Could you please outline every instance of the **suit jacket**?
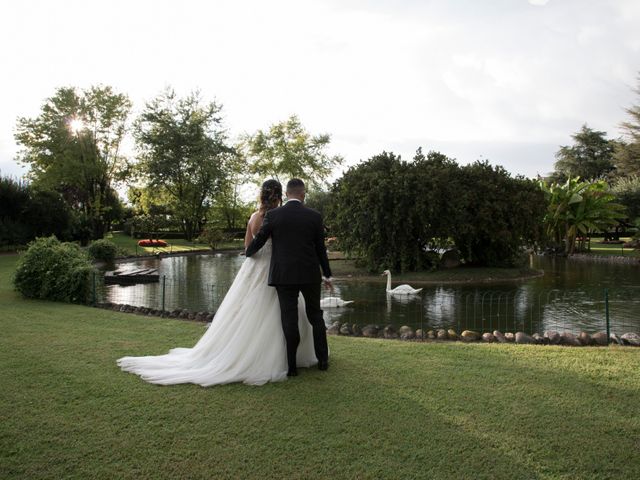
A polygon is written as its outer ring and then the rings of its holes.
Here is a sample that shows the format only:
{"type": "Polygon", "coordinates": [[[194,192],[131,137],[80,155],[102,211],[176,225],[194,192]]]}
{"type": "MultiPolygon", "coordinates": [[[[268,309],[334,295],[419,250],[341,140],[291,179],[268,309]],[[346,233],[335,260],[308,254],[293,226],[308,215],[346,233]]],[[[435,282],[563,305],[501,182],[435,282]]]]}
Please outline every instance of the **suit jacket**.
{"type": "Polygon", "coordinates": [[[289,201],[285,205],[267,212],[261,228],[246,251],[246,256],[250,257],[264,245],[268,238],[272,237],[272,253],[268,284],[272,286],[319,283],[321,280],[320,267],[325,277],[330,277],[331,273],[324,240],[324,231],[322,218],[319,212],[305,206],[299,201],[289,201]]]}

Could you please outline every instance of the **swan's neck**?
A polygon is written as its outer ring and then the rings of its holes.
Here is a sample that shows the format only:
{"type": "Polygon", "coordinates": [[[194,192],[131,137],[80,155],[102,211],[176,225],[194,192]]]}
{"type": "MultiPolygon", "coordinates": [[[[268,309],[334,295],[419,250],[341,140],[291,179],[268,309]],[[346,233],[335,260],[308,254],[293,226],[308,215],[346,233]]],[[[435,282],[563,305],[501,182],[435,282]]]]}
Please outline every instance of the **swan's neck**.
{"type": "Polygon", "coordinates": [[[387,275],[387,281],[386,290],[389,291],[391,290],[391,284],[392,286],[391,279],[391,275],[389,272],[387,275]]]}

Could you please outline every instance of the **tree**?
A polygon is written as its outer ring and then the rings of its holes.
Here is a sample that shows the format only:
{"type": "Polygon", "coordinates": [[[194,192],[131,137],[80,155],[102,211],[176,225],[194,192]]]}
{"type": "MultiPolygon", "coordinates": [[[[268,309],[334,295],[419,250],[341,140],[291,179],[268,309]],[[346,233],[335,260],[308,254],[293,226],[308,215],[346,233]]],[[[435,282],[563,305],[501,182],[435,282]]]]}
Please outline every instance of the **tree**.
{"type": "Polygon", "coordinates": [[[561,146],[556,155],[555,171],[553,176],[554,180],[563,181],[570,177],[578,177],[588,180],[596,180],[605,178],[614,168],[613,157],[615,146],[615,142],[606,139],[606,132],[593,130],[584,124],[579,131],[573,135],[574,146],[561,146]]]}
{"type": "Polygon", "coordinates": [[[456,192],[442,197],[448,201],[452,201],[456,207],[457,214],[453,214],[454,221],[449,224],[449,233],[461,255],[468,263],[495,266],[509,266],[521,263],[522,259],[521,251],[522,247],[535,247],[543,237],[542,222],[546,206],[544,195],[535,181],[519,176],[513,177],[501,166],[492,166],[487,162],[478,161],[460,168],[459,179],[455,186],[456,192]]]}
{"type": "Polygon", "coordinates": [[[349,170],[333,184],[327,222],[342,247],[349,253],[364,259],[371,270],[392,269],[398,271],[420,270],[433,266],[433,250],[455,246],[466,262],[481,265],[505,266],[515,264],[522,246],[534,244],[541,238],[541,222],[546,206],[543,195],[535,182],[520,177],[512,178],[502,167],[491,167],[488,163],[478,162],[462,168],[453,160],[438,152],[430,152],[425,156],[419,148],[412,162],[403,161],[392,153],[384,152],[349,170]]]}
{"type": "Polygon", "coordinates": [[[305,199],[305,205],[320,212],[323,217],[325,216],[328,208],[328,206],[331,202],[331,196],[330,192],[324,189],[314,189],[307,192],[305,199]]]}
{"type": "Polygon", "coordinates": [[[617,202],[626,207],[627,217],[631,223],[640,218],[640,176],[633,176],[629,177],[623,177],[618,179],[611,189],[611,191],[615,196],[617,202]]]}
{"type": "Polygon", "coordinates": [[[237,148],[234,155],[229,155],[224,167],[224,180],[216,197],[214,205],[209,218],[210,222],[217,224],[219,227],[230,231],[244,229],[247,221],[254,209],[255,202],[244,202],[241,195],[241,187],[248,182],[251,176],[246,158],[240,154],[241,148],[237,148]]]}
{"type": "MultiPolygon", "coordinates": [[[[626,138],[626,142],[620,142],[617,146],[614,158],[617,170],[620,176],[640,176],[640,104],[636,104],[625,110],[631,119],[621,124],[622,129],[626,138]]],[[[634,91],[640,96],[640,75],[637,80],[639,85],[634,91]]]]}
{"type": "Polygon", "coordinates": [[[40,115],[34,118],[19,118],[15,139],[23,148],[19,153],[18,160],[30,167],[29,176],[38,188],[54,190],[62,194],[69,206],[76,211],[76,216],[85,219],[92,238],[102,238],[109,223],[110,210],[114,207],[114,185],[120,178],[126,162],[120,152],[120,146],[126,131],[126,123],[132,105],[126,95],[115,93],[111,87],[96,86],[81,91],[71,87],[60,88],[42,105],[40,115]]]}
{"type": "Polygon", "coordinates": [[[547,212],[544,219],[548,235],[553,239],[556,245],[564,244],[565,253],[574,254],[576,247],[576,240],[578,236],[584,237],[595,231],[605,229],[611,225],[616,225],[625,216],[624,207],[614,202],[615,197],[610,191],[606,182],[602,180],[594,182],[581,181],[577,178],[570,178],[563,184],[554,183],[547,185],[544,181],[540,182],[540,187],[545,194],[548,202],[547,212]]]}
{"type": "Polygon", "coordinates": [[[149,183],[149,188],[163,188],[171,198],[171,207],[186,238],[191,240],[198,235],[206,221],[206,215],[215,195],[219,192],[224,180],[224,164],[233,154],[233,150],[226,145],[226,135],[221,125],[220,108],[215,102],[205,103],[197,91],[183,98],[178,98],[173,90],[169,88],[148,103],[135,124],[134,134],[139,152],[140,170],[149,183]]]}
{"type": "Polygon", "coordinates": [[[327,178],[334,168],[342,163],[343,159],[339,156],[332,156],[325,152],[330,142],[330,135],[324,134],[313,136],[304,128],[297,116],[293,115],[287,120],[270,126],[267,132],[260,130],[253,135],[245,137],[243,147],[249,160],[251,173],[257,175],[260,181],[268,177],[280,180],[284,178],[300,178],[317,187],[327,178]]]}
{"type": "Polygon", "coordinates": [[[25,245],[38,236],[46,236],[54,234],[58,238],[65,239],[70,237],[71,217],[68,207],[60,195],[55,191],[38,189],[26,182],[13,179],[9,177],[0,177],[0,246],[7,245],[25,245]]]}

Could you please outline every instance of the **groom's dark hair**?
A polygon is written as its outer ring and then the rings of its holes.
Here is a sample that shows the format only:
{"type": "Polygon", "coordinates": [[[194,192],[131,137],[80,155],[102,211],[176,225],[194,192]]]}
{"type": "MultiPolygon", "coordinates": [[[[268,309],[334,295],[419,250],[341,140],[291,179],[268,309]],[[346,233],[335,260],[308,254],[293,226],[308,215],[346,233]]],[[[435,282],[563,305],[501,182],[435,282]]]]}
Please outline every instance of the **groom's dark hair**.
{"type": "Polygon", "coordinates": [[[294,179],[289,180],[287,184],[286,189],[287,194],[291,194],[300,195],[305,193],[305,184],[301,179],[297,178],[292,178],[294,179]]]}

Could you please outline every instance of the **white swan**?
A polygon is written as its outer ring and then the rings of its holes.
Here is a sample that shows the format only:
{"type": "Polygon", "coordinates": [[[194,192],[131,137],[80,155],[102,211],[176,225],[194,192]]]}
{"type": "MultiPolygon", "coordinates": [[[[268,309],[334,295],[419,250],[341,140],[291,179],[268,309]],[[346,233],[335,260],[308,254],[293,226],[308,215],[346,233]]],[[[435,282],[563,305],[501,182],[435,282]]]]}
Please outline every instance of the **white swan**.
{"type": "Polygon", "coordinates": [[[321,299],[320,304],[321,308],[337,308],[345,306],[354,302],[355,301],[345,301],[338,297],[334,297],[330,296],[332,297],[328,297],[321,299]]]}
{"type": "Polygon", "coordinates": [[[387,276],[387,280],[386,291],[388,294],[395,295],[411,295],[418,294],[423,288],[415,289],[407,284],[400,285],[393,289],[391,289],[391,274],[389,270],[385,270],[382,274],[387,276]]]}

